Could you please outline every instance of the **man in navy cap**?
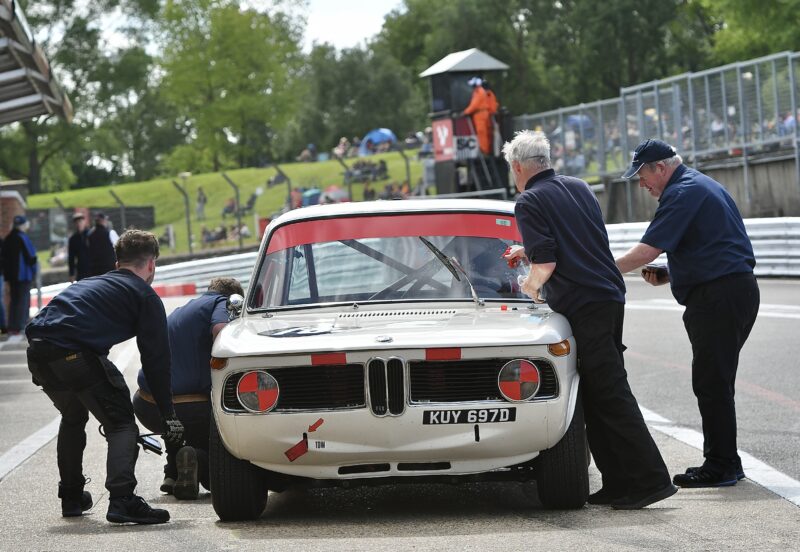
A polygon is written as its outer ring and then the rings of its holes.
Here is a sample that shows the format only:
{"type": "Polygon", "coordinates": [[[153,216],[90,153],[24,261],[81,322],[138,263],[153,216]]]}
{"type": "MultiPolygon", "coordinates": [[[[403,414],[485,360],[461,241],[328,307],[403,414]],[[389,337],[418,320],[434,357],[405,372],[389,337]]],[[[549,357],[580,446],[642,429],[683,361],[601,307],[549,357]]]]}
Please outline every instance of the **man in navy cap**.
{"type": "Polygon", "coordinates": [[[2,266],[4,277],[9,284],[10,300],[8,319],[8,330],[11,335],[19,334],[28,322],[30,305],[30,292],[38,267],[35,247],[26,233],[30,224],[25,216],[19,215],[14,217],[12,230],[6,237],[2,251],[2,266]]]}
{"type": "Polygon", "coordinates": [[[702,466],[688,468],[685,473],[674,476],[673,482],[680,487],[714,487],[734,485],[745,476],[737,450],[734,387],[740,351],[753,327],[759,307],[759,289],[753,274],[754,254],[741,216],[733,199],[721,184],[701,173],[684,165],[675,148],[659,140],[647,140],[636,148],[632,164],[622,177],[631,178],[638,173],[640,186],[660,201],[655,214],[640,243],[615,260],[621,272],[626,273],[653,261],[663,252],[667,252],[668,270],[658,270],[646,267],[642,271],[643,278],[652,285],[670,284],[677,302],[687,307],[682,318],[692,346],[692,383],[702,419],[705,461],[702,466]]]}

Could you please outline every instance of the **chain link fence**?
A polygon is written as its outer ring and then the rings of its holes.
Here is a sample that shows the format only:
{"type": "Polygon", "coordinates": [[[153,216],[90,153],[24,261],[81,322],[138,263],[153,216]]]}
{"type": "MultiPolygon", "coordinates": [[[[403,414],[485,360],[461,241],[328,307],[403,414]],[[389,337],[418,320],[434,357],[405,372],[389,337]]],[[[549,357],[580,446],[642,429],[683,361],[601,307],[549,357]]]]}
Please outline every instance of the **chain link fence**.
{"type": "Polygon", "coordinates": [[[553,165],[556,171],[590,180],[607,177],[618,178],[630,160],[632,151],[643,139],[658,138],[674,145],[687,162],[696,164],[721,159],[763,157],[788,154],[795,158],[798,184],[800,181],[800,159],[798,155],[798,128],[800,124],[800,53],[785,52],[694,73],[689,73],[621,89],[619,97],[515,118],[515,129],[542,130],[550,140],[553,165]]]}

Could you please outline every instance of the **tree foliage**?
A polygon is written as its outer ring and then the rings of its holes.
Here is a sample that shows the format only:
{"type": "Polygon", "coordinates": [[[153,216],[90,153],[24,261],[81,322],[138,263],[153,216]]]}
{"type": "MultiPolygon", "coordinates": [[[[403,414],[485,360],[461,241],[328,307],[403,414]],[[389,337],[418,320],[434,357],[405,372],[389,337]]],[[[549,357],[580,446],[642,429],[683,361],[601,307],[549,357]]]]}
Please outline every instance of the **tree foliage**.
{"type": "Polygon", "coordinates": [[[214,171],[226,166],[243,166],[263,163],[266,158],[272,157],[272,141],[276,131],[284,127],[295,110],[295,82],[302,63],[299,44],[301,36],[300,29],[292,19],[278,11],[272,15],[242,8],[235,2],[208,0],[169,0],[161,24],[164,55],[162,64],[165,74],[163,85],[166,97],[176,105],[191,127],[192,142],[197,148],[209,152],[214,171]]]}
{"type": "Polygon", "coordinates": [[[339,51],[329,44],[316,44],[309,53],[302,52],[304,2],[269,0],[19,0],[40,44],[46,51],[54,72],[76,109],[72,125],[47,116],[0,128],[0,177],[28,178],[32,192],[151,178],[158,175],[260,165],[294,157],[310,141],[322,152],[333,147],[341,136],[360,136],[375,127],[390,127],[400,136],[428,125],[429,83],[417,75],[450,52],[476,47],[507,63],[511,69],[492,77],[500,101],[514,114],[529,113],[618,95],[620,87],[785,50],[800,50],[800,0],[761,2],[753,0],[513,0],[490,2],[483,0],[406,0],[386,16],[380,33],[365,45],[339,51]],[[103,27],[115,21],[117,40],[109,44],[103,27]]]}

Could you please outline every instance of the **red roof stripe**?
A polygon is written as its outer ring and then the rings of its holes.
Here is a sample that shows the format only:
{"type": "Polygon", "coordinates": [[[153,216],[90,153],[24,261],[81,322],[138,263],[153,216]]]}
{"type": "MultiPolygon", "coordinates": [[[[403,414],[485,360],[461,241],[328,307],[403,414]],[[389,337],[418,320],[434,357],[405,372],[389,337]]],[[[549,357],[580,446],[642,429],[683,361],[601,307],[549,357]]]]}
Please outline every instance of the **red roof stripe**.
{"type": "Polygon", "coordinates": [[[299,245],[350,239],[413,236],[457,236],[490,237],[519,241],[521,238],[513,215],[486,213],[426,213],[419,214],[334,217],[316,220],[294,222],[280,227],[271,235],[267,250],[267,254],[299,245]]]}

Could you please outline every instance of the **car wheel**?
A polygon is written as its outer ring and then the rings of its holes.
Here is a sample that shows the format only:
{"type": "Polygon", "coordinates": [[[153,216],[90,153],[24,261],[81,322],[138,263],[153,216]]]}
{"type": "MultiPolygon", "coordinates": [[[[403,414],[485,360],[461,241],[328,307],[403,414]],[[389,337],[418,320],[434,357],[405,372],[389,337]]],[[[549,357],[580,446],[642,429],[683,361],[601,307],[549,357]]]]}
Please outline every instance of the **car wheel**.
{"type": "Polygon", "coordinates": [[[247,461],[239,459],[229,453],[222,441],[213,416],[210,425],[209,460],[211,494],[213,507],[221,521],[236,521],[257,519],[264,511],[267,501],[268,493],[265,478],[261,469],[247,461]]]}
{"type": "Polygon", "coordinates": [[[552,448],[544,451],[540,454],[536,470],[536,476],[539,500],[547,509],[574,509],[583,507],[587,500],[589,492],[587,456],[587,445],[583,412],[579,397],[571,423],[564,437],[552,448]]]}

